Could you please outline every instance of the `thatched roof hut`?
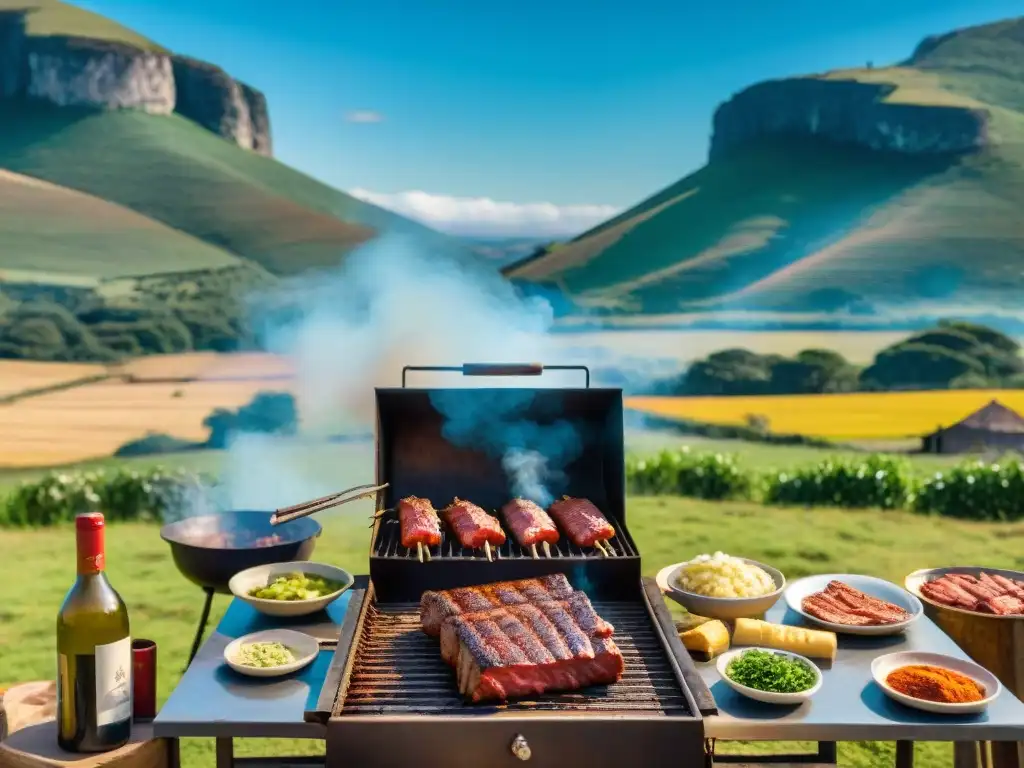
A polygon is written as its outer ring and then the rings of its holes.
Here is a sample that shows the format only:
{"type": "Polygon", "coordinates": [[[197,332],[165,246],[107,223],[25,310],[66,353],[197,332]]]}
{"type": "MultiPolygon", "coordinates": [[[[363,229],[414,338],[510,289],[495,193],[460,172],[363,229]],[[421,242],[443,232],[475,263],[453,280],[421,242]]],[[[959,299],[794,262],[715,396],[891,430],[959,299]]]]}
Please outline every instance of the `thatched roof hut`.
{"type": "Polygon", "coordinates": [[[929,453],[952,454],[992,450],[1024,452],[1024,416],[993,399],[991,402],[951,426],[938,429],[934,432],[922,438],[922,451],[929,453]]]}

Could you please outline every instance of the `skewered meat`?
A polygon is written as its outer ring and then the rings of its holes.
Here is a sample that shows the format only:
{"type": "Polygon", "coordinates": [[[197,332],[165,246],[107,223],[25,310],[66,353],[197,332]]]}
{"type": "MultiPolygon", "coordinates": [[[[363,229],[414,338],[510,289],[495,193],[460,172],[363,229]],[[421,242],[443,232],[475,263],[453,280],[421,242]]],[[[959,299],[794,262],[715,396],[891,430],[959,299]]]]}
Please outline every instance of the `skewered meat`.
{"type": "Polygon", "coordinates": [[[401,530],[401,546],[411,549],[416,548],[417,544],[429,547],[439,545],[441,540],[440,520],[430,501],[427,499],[410,496],[399,501],[398,506],[401,530]]]}
{"type": "Polygon", "coordinates": [[[544,542],[555,544],[559,539],[559,534],[554,522],[544,509],[535,503],[526,499],[516,498],[505,504],[501,511],[504,518],[514,537],[521,546],[528,548],[544,542]]]}
{"type": "Polygon", "coordinates": [[[578,609],[586,595],[577,592],[570,600],[508,606],[450,617],[443,625],[441,636],[442,656],[455,667],[459,691],[468,701],[500,700],[577,689],[596,684],[610,684],[618,681],[624,670],[624,656],[611,638],[594,636],[584,624],[586,612],[578,609]]]}
{"type": "Polygon", "coordinates": [[[977,577],[966,574],[949,573],[921,585],[920,590],[925,597],[943,605],[986,614],[1006,616],[1024,615],[1024,581],[1016,580],[997,574],[982,573],[977,577]]]}
{"type": "Polygon", "coordinates": [[[581,547],[592,547],[615,536],[615,530],[593,503],[586,499],[564,497],[552,504],[549,510],[551,516],[562,528],[572,542],[581,547]]]}
{"type": "Polygon", "coordinates": [[[486,543],[496,547],[505,543],[506,536],[502,529],[498,520],[473,503],[456,498],[443,512],[444,519],[452,529],[463,547],[474,549],[482,547],[486,543]]]}
{"type": "Polygon", "coordinates": [[[422,594],[420,611],[422,628],[428,635],[438,636],[445,618],[462,613],[476,612],[504,605],[512,605],[566,599],[574,592],[565,575],[555,574],[540,578],[509,581],[443,591],[427,591],[422,594]]]}
{"type": "Polygon", "coordinates": [[[910,618],[910,613],[898,606],[865,594],[837,580],[829,581],[825,590],[805,597],[802,602],[802,607],[807,614],[827,622],[852,626],[873,626],[899,623],[910,618]]]}

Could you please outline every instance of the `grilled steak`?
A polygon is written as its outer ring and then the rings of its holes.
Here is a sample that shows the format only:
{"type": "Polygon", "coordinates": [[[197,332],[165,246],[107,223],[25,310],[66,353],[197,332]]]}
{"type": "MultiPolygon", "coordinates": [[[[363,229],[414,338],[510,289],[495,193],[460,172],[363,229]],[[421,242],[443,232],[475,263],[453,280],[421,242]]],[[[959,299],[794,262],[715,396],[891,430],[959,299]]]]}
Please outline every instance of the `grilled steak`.
{"type": "Polygon", "coordinates": [[[510,530],[517,541],[521,546],[528,548],[542,542],[555,543],[559,540],[559,533],[551,517],[538,505],[531,501],[523,499],[513,499],[504,505],[501,511],[510,530]]]}
{"type": "Polygon", "coordinates": [[[1024,615],[1024,581],[1014,580],[1001,575],[982,573],[977,577],[966,574],[949,573],[921,585],[920,590],[924,596],[940,604],[961,609],[994,615],[1024,615]]]}
{"type": "Polygon", "coordinates": [[[910,619],[910,614],[898,606],[865,594],[837,580],[829,581],[825,590],[806,597],[802,603],[803,609],[810,615],[827,622],[852,626],[864,626],[894,624],[910,619]]]}
{"type": "Polygon", "coordinates": [[[498,520],[473,503],[456,498],[443,512],[445,520],[452,529],[463,547],[474,549],[482,547],[486,542],[493,546],[499,546],[505,543],[506,536],[502,529],[498,520]]]}
{"type": "Polygon", "coordinates": [[[503,582],[443,591],[425,591],[421,598],[420,614],[423,631],[429,635],[436,636],[440,634],[442,624],[448,617],[462,613],[475,612],[502,606],[564,599],[572,595],[574,591],[563,573],[540,578],[503,582]]]}
{"type": "Polygon", "coordinates": [[[617,683],[625,669],[623,656],[611,638],[594,636],[587,625],[594,610],[584,594],[577,593],[567,600],[505,606],[484,611],[453,616],[446,620],[441,631],[442,656],[455,668],[459,691],[468,701],[503,700],[560,691],[575,690],[591,685],[617,683]]]}
{"type": "Polygon", "coordinates": [[[549,510],[551,516],[562,528],[571,541],[581,547],[593,547],[597,542],[612,539],[615,535],[615,529],[593,503],[586,499],[578,499],[564,497],[552,504],[549,510]]]}
{"type": "Polygon", "coordinates": [[[439,545],[441,541],[440,520],[430,501],[427,499],[409,496],[398,502],[398,508],[401,530],[401,546],[411,549],[415,548],[418,543],[428,547],[439,545]]]}

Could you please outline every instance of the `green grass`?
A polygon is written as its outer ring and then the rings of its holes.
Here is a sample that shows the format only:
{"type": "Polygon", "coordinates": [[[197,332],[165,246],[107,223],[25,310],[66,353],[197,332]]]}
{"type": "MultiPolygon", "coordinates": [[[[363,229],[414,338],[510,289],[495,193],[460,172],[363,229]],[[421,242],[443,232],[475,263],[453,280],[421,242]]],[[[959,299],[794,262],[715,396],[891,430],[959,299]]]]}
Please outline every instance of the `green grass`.
{"type": "Polygon", "coordinates": [[[25,283],[32,275],[51,283],[61,281],[60,275],[82,276],[101,279],[220,269],[239,265],[239,259],[229,252],[121,206],[90,195],[21,175],[0,171],[0,224],[4,245],[0,266],[8,280],[25,283]]]}
{"type": "MultiPolygon", "coordinates": [[[[1021,568],[1024,564],[1020,543],[1024,538],[1024,525],[1000,526],[915,517],[899,513],[767,509],[756,505],[655,498],[630,500],[629,524],[644,557],[644,572],[652,576],[659,568],[702,551],[718,549],[774,563],[792,578],[825,570],[866,572],[897,581],[916,568],[966,562],[1021,568]]],[[[178,574],[155,525],[111,525],[107,535],[109,575],[129,606],[135,636],[153,638],[159,645],[159,697],[162,702],[171,693],[186,657],[201,603],[201,592],[178,574]]],[[[29,568],[32,576],[31,589],[8,588],[0,614],[0,648],[19,648],[18,654],[5,655],[0,683],[48,678],[53,670],[53,620],[61,599],[73,578],[73,529],[65,527],[45,531],[0,531],[0,551],[19,553],[19,558],[0,558],[0,583],[17,584],[29,568]]],[[[325,530],[314,557],[359,572],[366,572],[368,507],[323,516],[325,530]]],[[[846,766],[876,766],[892,764],[892,745],[850,743],[840,746],[841,763],[846,766]]],[[[239,754],[295,753],[323,748],[317,743],[238,741],[239,754]]],[[[195,739],[183,742],[183,764],[190,768],[213,765],[213,742],[195,739]]],[[[924,743],[917,748],[918,766],[932,768],[951,764],[951,747],[924,743]]],[[[227,597],[215,598],[213,622],[220,619],[228,603],[227,597]]],[[[744,749],[763,752],[778,746],[752,745],[744,749]]]]}
{"type": "Polygon", "coordinates": [[[165,50],[152,41],[104,16],[58,0],[0,0],[0,12],[26,12],[26,33],[30,36],[77,36],[118,43],[123,43],[146,50],[159,51],[165,50]]]}
{"type": "Polygon", "coordinates": [[[729,151],[700,170],[548,254],[506,270],[514,278],[556,283],[584,305],[637,313],[680,316],[739,311],[814,316],[854,306],[877,319],[915,313],[951,314],[967,309],[993,311],[1017,306],[1024,244],[1015,213],[1024,202],[1024,45],[1020,43],[1024,19],[963,30],[921,51],[907,67],[847,70],[812,77],[821,83],[849,80],[879,84],[878,101],[933,107],[935,122],[943,121],[943,110],[981,107],[990,113],[990,142],[984,151],[961,157],[883,152],[808,137],[769,137],[729,151]]]}
{"type": "MultiPolygon", "coordinates": [[[[312,268],[335,266],[346,252],[384,229],[408,233],[425,246],[464,255],[469,251],[456,241],[331,188],[275,160],[242,149],[179,116],[156,116],[129,110],[102,112],[9,102],[0,105],[0,167],[112,202],[192,237],[193,250],[185,255],[192,263],[224,261],[223,252],[253,260],[275,274],[293,273],[312,268]]],[[[21,246],[44,257],[56,272],[74,272],[74,258],[50,243],[44,228],[38,228],[34,240],[30,229],[23,232],[21,246]]],[[[136,259],[123,247],[110,255],[110,261],[136,259]]],[[[9,248],[0,255],[0,268],[8,267],[9,248]]],[[[109,228],[120,228],[118,221],[108,221],[109,228]]]]}

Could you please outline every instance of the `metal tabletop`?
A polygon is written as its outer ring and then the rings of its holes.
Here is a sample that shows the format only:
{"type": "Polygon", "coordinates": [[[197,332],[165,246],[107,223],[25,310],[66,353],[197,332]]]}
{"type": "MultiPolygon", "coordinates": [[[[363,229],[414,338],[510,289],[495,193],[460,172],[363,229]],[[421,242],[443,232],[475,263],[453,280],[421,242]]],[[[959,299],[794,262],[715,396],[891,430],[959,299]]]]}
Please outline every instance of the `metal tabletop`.
{"type": "MultiPolygon", "coordinates": [[[[811,701],[797,707],[783,707],[755,702],[736,693],[721,680],[714,661],[696,664],[702,677],[709,686],[718,706],[719,715],[704,718],[706,737],[728,740],[760,740],[832,742],[861,740],[882,741],[1024,741],[1024,705],[1005,688],[984,714],[967,716],[934,715],[906,707],[889,699],[872,680],[871,663],[877,656],[904,650],[928,651],[968,659],[967,655],[926,616],[922,616],[904,635],[875,637],[839,635],[837,661],[831,665],[814,660],[823,670],[823,686],[811,701]]],[[[780,600],[765,618],[770,622],[812,627],[780,600]]]]}
{"type": "Polygon", "coordinates": [[[292,619],[264,616],[239,599],[234,599],[214,632],[205,641],[153,723],[155,737],[216,737],[325,738],[324,725],[304,722],[304,711],[314,708],[334,652],[323,644],[327,640],[335,641],[353,590],[349,590],[318,614],[292,619]],[[320,653],[314,662],[299,672],[279,679],[249,678],[234,672],[223,660],[223,650],[232,640],[249,633],[274,628],[289,628],[308,633],[322,641],[320,653]]]}

